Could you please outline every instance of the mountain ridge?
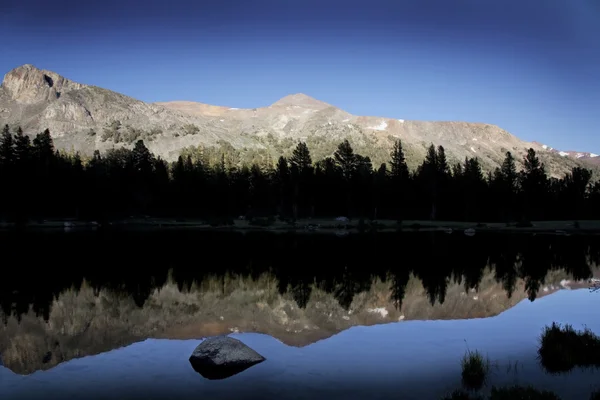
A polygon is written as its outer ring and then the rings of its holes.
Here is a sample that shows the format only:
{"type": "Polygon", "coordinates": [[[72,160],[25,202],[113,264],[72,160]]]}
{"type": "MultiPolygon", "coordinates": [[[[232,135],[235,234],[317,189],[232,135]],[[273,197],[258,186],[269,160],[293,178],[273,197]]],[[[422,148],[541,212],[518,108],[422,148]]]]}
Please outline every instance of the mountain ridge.
{"type": "Polygon", "coordinates": [[[600,155],[593,153],[589,152],[585,152],[570,150],[560,150],[538,142],[533,142],[539,145],[545,150],[555,153],[563,157],[569,157],[579,159],[595,165],[600,165],[600,155]]]}
{"type": "Polygon", "coordinates": [[[5,75],[0,90],[0,123],[23,127],[26,134],[34,134],[49,128],[57,148],[91,155],[95,150],[104,151],[121,147],[131,147],[134,141],[142,139],[153,153],[169,161],[175,160],[186,147],[219,147],[232,148],[239,152],[256,153],[261,158],[274,160],[281,155],[288,155],[299,141],[306,141],[315,161],[332,154],[338,144],[345,139],[349,139],[356,151],[371,158],[375,165],[388,161],[389,149],[398,138],[402,140],[409,165],[414,168],[424,158],[427,148],[431,143],[444,146],[450,162],[461,162],[467,157],[478,157],[485,171],[500,166],[506,152],[511,151],[520,161],[529,147],[534,148],[548,167],[551,175],[559,177],[575,166],[595,166],[587,162],[590,158],[566,157],[546,149],[540,143],[524,141],[495,125],[457,121],[415,121],[372,116],[357,116],[303,93],[296,93],[285,96],[267,106],[248,109],[213,105],[188,101],[147,103],[113,91],[72,81],[53,72],[40,69],[30,64],[25,64],[10,71],[5,75]]]}

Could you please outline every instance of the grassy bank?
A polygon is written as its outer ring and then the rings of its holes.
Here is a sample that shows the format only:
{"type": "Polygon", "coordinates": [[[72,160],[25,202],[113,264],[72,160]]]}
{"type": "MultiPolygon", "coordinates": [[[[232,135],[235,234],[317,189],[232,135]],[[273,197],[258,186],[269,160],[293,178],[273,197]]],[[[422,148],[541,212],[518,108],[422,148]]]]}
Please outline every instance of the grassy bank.
{"type": "MultiPolygon", "coordinates": [[[[194,219],[177,219],[144,217],[140,218],[131,217],[126,219],[111,221],[103,226],[95,222],[88,222],[72,220],[56,220],[32,221],[21,227],[32,229],[97,229],[103,227],[111,227],[123,229],[204,229],[208,230],[219,229],[250,231],[257,230],[261,231],[284,232],[296,231],[301,232],[342,234],[351,232],[370,231],[384,232],[389,231],[441,231],[449,233],[454,232],[462,233],[467,229],[472,229],[479,232],[535,233],[564,235],[575,234],[600,234],[600,221],[537,221],[521,223],[483,223],[452,221],[429,221],[409,220],[400,222],[393,220],[381,220],[375,221],[355,219],[347,221],[339,221],[334,218],[301,219],[294,222],[281,220],[273,218],[257,218],[253,220],[234,219],[214,219],[210,220],[194,219]]],[[[0,229],[11,229],[17,227],[11,223],[0,223],[0,229]]]]}

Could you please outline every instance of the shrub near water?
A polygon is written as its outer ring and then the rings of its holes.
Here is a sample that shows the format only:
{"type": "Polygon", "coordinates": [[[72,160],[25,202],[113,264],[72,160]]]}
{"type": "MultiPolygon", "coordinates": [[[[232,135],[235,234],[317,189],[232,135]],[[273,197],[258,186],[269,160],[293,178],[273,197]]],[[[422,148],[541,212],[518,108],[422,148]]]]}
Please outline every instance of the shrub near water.
{"type": "Polygon", "coordinates": [[[558,324],[554,323],[550,327],[546,327],[543,332],[540,339],[540,347],[538,351],[538,355],[542,366],[550,373],[556,373],[567,372],[576,367],[600,367],[600,338],[588,329],[581,331],[574,330],[572,326],[568,325],[562,327],[558,324]]]}
{"type": "Polygon", "coordinates": [[[484,358],[478,351],[472,352],[468,351],[463,358],[461,362],[462,370],[462,383],[465,388],[472,390],[478,390],[482,388],[486,381],[490,368],[490,364],[489,360],[484,358]]]}

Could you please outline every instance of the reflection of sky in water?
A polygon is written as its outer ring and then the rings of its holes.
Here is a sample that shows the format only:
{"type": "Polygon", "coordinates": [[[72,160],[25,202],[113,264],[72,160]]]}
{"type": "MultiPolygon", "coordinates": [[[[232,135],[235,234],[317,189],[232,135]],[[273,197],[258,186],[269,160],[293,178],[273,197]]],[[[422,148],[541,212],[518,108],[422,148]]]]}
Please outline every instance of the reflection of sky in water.
{"type": "Polygon", "coordinates": [[[531,383],[555,391],[564,399],[587,399],[593,388],[600,388],[600,371],[578,371],[569,375],[556,377],[547,375],[537,366],[536,353],[538,336],[543,326],[554,321],[573,324],[577,329],[586,325],[596,332],[600,332],[600,295],[584,290],[564,290],[531,303],[526,300],[499,316],[485,319],[446,321],[411,321],[366,327],[354,327],[333,337],[302,348],[289,347],[268,336],[259,334],[238,334],[234,335],[265,356],[268,360],[231,378],[219,381],[207,381],[193,371],[187,359],[199,341],[193,340],[147,340],[127,347],[102,354],[69,361],[47,371],[39,371],[28,376],[18,376],[0,366],[0,399],[28,398],[49,399],[170,398],[175,399],[276,398],[280,399],[339,398],[370,398],[437,399],[460,385],[460,360],[468,346],[486,353],[498,367],[493,369],[491,384],[531,383]],[[507,365],[519,361],[519,373],[507,372],[507,365]]]}

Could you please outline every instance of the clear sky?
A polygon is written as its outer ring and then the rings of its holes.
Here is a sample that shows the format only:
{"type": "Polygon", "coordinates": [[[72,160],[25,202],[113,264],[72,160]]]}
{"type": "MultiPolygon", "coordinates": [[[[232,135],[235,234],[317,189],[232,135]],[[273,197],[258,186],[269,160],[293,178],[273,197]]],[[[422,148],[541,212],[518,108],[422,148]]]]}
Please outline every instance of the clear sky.
{"type": "Polygon", "coordinates": [[[524,139],[538,141],[563,150],[600,151],[600,0],[305,0],[301,1],[283,0],[135,0],[52,0],[1,0],[0,5],[0,74],[25,63],[54,71],[76,81],[100,86],[146,101],[188,100],[240,108],[265,106],[288,94],[301,92],[356,114],[420,120],[456,120],[493,123],[524,139]]]}

